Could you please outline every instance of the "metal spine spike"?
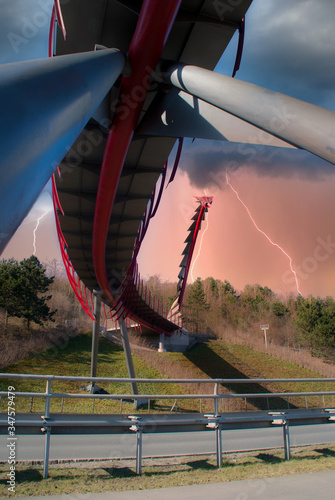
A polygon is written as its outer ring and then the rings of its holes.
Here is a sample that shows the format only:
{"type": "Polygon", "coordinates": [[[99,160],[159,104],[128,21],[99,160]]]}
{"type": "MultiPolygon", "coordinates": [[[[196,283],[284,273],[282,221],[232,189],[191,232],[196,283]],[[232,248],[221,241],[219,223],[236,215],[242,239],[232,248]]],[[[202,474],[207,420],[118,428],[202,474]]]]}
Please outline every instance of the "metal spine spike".
{"type": "Polygon", "coordinates": [[[213,196],[203,196],[199,197],[195,196],[196,200],[199,204],[196,208],[193,216],[191,220],[193,221],[191,225],[188,229],[189,234],[185,240],[186,245],[182,254],[183,257],[179,267],[181,268],[178,276],[177,293],[168,314],[168,320],[175,322],[181,316],[180,311],[183,299],[187,281],[187,279],[194,250],[198,234],[201,228],[201,222],[205,220],[205,216],[209,208],[213,201],[213,196]]]}

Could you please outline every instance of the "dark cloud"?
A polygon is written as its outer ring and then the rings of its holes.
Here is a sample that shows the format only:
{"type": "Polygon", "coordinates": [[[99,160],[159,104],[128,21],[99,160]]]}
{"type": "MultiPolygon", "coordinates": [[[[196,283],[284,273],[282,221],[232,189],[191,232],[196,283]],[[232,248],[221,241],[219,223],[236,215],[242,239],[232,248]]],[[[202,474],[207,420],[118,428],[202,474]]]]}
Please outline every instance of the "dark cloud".
{"type": "MultiPolygon", "coordinates": [[[[246,16],[246,33],[244,50],[241,67],[237,78],[331,109],[335,110],[335,2],[331,0],[254,0],[246,16]]],[[[180,168],[188,173],[192,184],[198,187],[203,187],[217,184],[217,179],[225,180],[224,172],[246,168],[251,169],[264,176],[289,178],[295,176],[302,179],[321,180],[335,173],[335,166],[305,151],[286,148],[240,144],[197,141],[192,147],[188,147],[180,168]]],[[[231,63],[236,51],[236,37],[217,67],[217,71],[229,74],[231,63]]]]}
{"type": "Polygon", "coordinates": [[[326,176],[335,174],[335,166],[305,151],[296,149],[257,145],[210,141],[198,141],[193,144],[187,143],[180,164],[180,169],[188,174],[191,182],[194,186],[202,188],[213,186],[224,186],[225,172],[234,172],[242,168],[248,168],[263,176],[288,178],[295,177],[317,181],[324,180],[326,176]]]}
{"type": "Polygon", "coordinates": [[[241,68],[237,76],[239,79],[247,81],[335,110],[335,2],[331,0],[265,0],[254,0],[246,16],[246,33],[245,44],[241,68]]]}

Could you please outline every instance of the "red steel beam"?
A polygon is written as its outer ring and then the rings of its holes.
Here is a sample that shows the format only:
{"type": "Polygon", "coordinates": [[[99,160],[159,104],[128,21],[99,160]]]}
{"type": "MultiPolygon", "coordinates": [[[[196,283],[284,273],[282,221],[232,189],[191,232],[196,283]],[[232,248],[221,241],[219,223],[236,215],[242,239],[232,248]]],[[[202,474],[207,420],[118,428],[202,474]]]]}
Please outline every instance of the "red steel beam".
{"type": "Polygon", "coordinates": [[[114,305],[115,300],[110,289],[105,264],[105,250],[110,218],[119,180],[127,152],[145,99],[149,88],[150,75],[158,63],[182,0],[171,0],[163,2],[159,0],[144,0],[137,25],[130,46],[128,56],[132,72],[130,76],[123,76],[121,80],[118,105],[116,108],[114,122],[108,136],[99,179],[93,229],[93,239],[92,248],[95,273],[101,290],[107,299],[114,305]]]}

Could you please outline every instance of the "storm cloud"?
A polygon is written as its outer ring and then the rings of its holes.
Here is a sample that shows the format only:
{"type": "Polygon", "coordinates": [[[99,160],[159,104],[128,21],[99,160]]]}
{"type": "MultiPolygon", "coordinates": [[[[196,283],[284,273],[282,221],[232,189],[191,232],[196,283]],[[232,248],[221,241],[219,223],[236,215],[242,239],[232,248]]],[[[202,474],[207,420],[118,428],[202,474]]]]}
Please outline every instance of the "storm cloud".
{"type": "MultiPolygon", "coordinates": [[[[246,16],[246,33],[242,62],[237,78],[335,111],[335,2],[331,0],[294,0],[254,0],[246,16]]],[[[188,174],[192,185],[199,187],[214,186],[219,178],[224,178],[224,171],[234,172],[242,168],[251,170],[262,176],[306,179],[320,181],[335,173],[335,166],[305,151],[289,148],[198,140],[193,144],[187,143],[180,168],[188,174]]],[[[229,74],[236,49],[236,38],[216,68],[218,72],[229,74]]]]}
{"type": "Polygon", "coordinates": [[[254,0],[250,13],[246,18],[247,28],[244,53],[240,72],[237,77],[269,88],[335,110],[335,63],[334,59],[335,35],[334,25],[335,13],[335,2],[331,0],[280,0],[254,0]]]}
{"type": "Polygon", "coordinates": [[[271,177],[286,178],[296,177],[302,179],[319,181],[324,180],[327,176],[335,174],[335,166],[305,151],[297,149],[227,142],[205,141],[199,141],[195,143],[186,145],[180,164],[180,169],[188,174],[191,184],[200,188],[210,187],[219,184],[223,186],[220,180],[224,178],[225,172],[232,173],[242,169],[250,169],[259,175],[271,177]]]}

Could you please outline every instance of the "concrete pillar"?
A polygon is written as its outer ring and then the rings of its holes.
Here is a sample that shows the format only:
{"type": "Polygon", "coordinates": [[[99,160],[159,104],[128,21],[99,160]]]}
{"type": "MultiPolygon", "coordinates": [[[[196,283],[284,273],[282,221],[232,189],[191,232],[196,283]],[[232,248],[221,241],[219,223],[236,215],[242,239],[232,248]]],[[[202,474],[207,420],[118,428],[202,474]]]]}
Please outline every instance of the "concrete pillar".
{"type": "Polygon", "coordinates": [[[166,334],[162,333],[160,334],[160,338],[158,352],[167,352],[165,348],[165,335],[166,334]]]}

